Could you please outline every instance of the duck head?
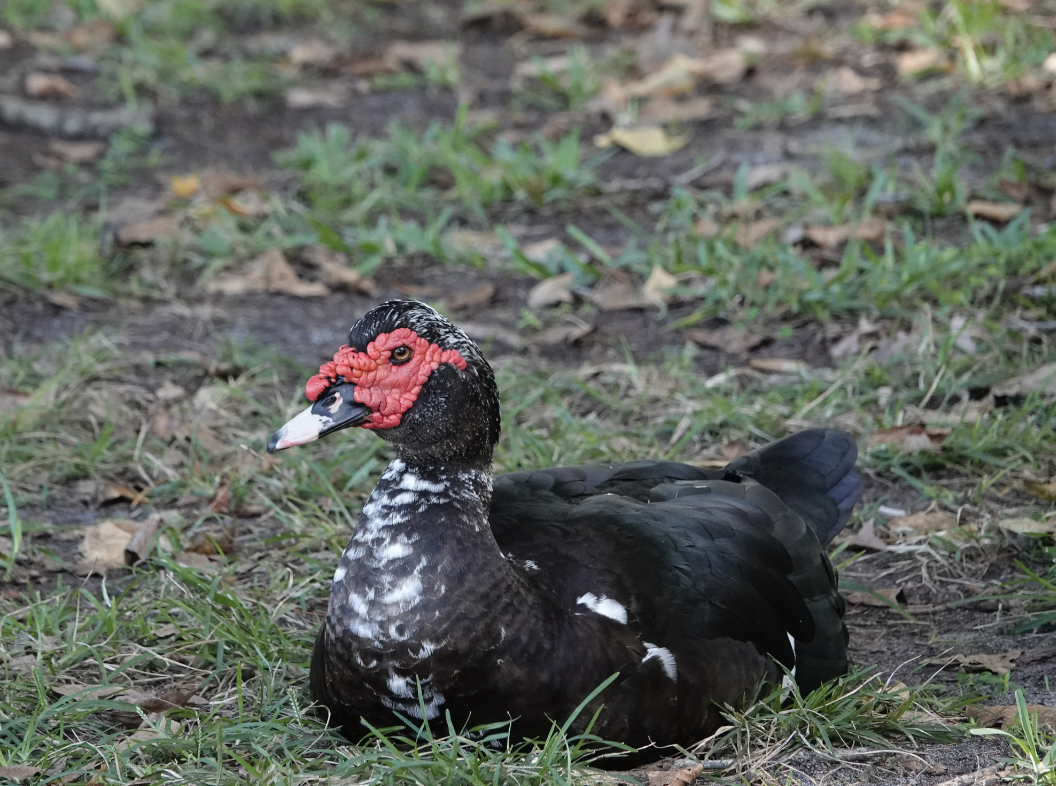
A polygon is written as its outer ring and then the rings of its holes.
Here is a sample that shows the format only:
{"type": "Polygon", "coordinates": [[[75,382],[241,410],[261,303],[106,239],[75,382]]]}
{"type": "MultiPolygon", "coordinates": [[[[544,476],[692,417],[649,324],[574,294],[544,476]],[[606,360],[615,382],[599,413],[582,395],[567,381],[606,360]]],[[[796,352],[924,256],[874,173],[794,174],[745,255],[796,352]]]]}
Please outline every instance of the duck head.
{"type": "Polygon", "coordinates": [[[293,418],[271,437],[267,449],[271,453],[315,440],[339,430],[352,427],[368,428],[395,445],[400,458],[415,460],[489,462],[500,430],[499,400],[493,373],[476,344],[462,331],[429,306],[416,301],[390,301],[373,308],[350,329],[348,341],[306,384],[305,393],[312,405],[293,418]]]}

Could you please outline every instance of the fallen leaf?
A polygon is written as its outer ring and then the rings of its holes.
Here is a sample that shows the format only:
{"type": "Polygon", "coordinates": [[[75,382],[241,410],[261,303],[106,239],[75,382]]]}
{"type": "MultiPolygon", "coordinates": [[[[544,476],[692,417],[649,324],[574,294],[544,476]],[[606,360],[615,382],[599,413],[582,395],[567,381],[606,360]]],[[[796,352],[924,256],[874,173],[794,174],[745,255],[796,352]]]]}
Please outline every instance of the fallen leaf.
{"type": "MultiPolygon", "coordinates": [[[[185,553],[191,553],[203,555],[211,555],[232,554],[235,548],[235,524],[231,520],[222,531],[200,532],[195,534],[185,553]]],[[[229,500],[230,494],[226,490],[224,492],[229,500]]]]}
{"type": "Polygon", "coordinates": [[[1015,517],[997,521],[999,527],[1004,530],[1018,534],[1031,535],[1053,536],[1056,532],[1056,519],[1049,519],[1045,521],[1039,521],[1025,517],[1015,517]]]}
{"type": "Polygon", "coordinates": [[[922,4],[917,0],[912,0],[908,2],[903,2],[891,11],[886,13],[882,13],[874,11],[867,14],[864,18],[865,23],[877,30],[886,31],[917,27],[920,23],[920,15],[923,10],[922,4]]]}
{"type": "Polygon", "coordinates": [[[35,98],[66,98],[73,97],[77,92],[76,88],[70,81],[59,75],[55,74],[36,72],[32,72],[26,75],[24,85],[26,93],[35,98]]]}
{"type": "Polygon", "coordinates": [[[657,305],[646,296],[641,286],[636,285],[628,276],[616,273],[599,281],[592,289],[588,298],[602,311],[610,311],[640,309],[648,308],[657,305]]]}
{"type": "MultiPolygon", "coordinates": [[[[32,654],[27,654],[7,659],[4,663],[5,670],[11,674],[26,676],[32,673],[37,664],[37,656],[32,654]]],[[[6,552],[8,550],[0,547],[0,551],[6,552]]]]}
{"type": "Polygon", "coordinates": [[[767,218],[754,221],[738,226],[734,238],[737,243],[746,248],[751,249],[758,245],[761,241],[778,229],[782,223],[781,219],[773,218],[767,218]]]}
{"type": "Polygon", "coordinates": [[[575,276],[571,273],[565,273],[542,280],[534,285],[528,294],[527,304],[530,309],[536,310],[563,303],[572,303],[574,299],[571,289],[575,276]]]}
{"type": "Polygon", "coordinates": [[[30,401],[31,395],[13,388],[4,386],[0,386],[0,412],[4,412],[19,409],[30,401]]]}
{"type": "Polygon", "coordinates": [[[871,433],[868,442],[869,449],[882,445],[894,446],[899,454],[908,454],[923,450],[933,452],[938,451],[951,429],[945,428],[930,429],[921,424],[915,424],[878,430],[871,433]]]}
{"type": "Polygon", "coordinates": [[[346,255],[340,252],[321,245],[309,245],[300,250],[304,260],[321,271],[325,283],[335,289],[343,289],[373,296],[377,294],[377,288],[371,280],[357,271],[349,267],[346,255]]]}
{"type": "Polygon", "coordinates": [[[496,292],[495,287],[490,281],[483,281],[469,288],[447,297],[444,302],[447,307],[454,311],[458,311],[473,307],[485,305],[490,302],[496,292]]]}
{"type": "Polygon", "coordinates": [[[876,534],[874,520],[870,519],[863,523],[857,532],[844,532],[837,536],[836,540],[843,543],[847,543],[851,548],[859,548],[874,551],[887,551],[888,545],[876,534]]]}
{"type": "Polygon", "coordinates": [[[651,99],[640,112],[638,118],[644,123],[651,125],[661,125],[673,122],[680,122],[685,123],[707,119],[713,115],[716,103],[714,98],[706,96],[699,96],[683,101],[675,101],[665,97],[659,97],[651,99]]]}
{"type": "Polygon", "coordinates": [[[79,52],[99,49],[113,43],[117,37],[116,30],[112,24],[104,20],[97,19],[87,24],[74,26],[63,33],[63,39],[74,49],[79,52]]]}
{"type": "Polygon", "coordinates": [[[266,292],[291,295],[297,297],[323,297],[329,293],[328,287],[321,282],[309,282],[301,280],[280,249],[270,249],[249,263],[243,273],[228,273],[220,275],[205,284],[205,291],[212,294],[235,296],[251,293],[266,292]]]}
{"type": "Polygon", "coordinates": [[[12,47],[15,42],[11,33],[5,30],[0,29],[0,49],[7,49],[12,47]]]}
{"type": "Polygon", "coordinates": [[[894,516],[889,519],[887,526],[889,531],[896,533],[900,530],[913,534],[921,534],[949,530],[955,527],[957,523],[956,518],[946,511],[923,511],[917,513],[899,516],[894,516]]]}
{"type": "Polygon", "coordinates": [[[1039,498],[1051,502],[1056,501],[1056,478],[1046,483],[1032,481],[1028,481],[1025,485],[1028,491],[1039,498]]]}
{"type": "Polygon", "coordinates": [[[1024,209],[1023,205],[1010,202],[999,202],[984,200],[970,200],[966,207],[967,212],[974,217],[981,218],[1003,223],[1008,221],[1020,214],[1024,209]]]}
{"type": "Polygon", "coordinates": [[[83,557],[78,567],[85,572],[105,574],[109,569],[127,566],[125,551],[128,545],[139,526],[135,521],[112,519],[86,528],[79,548],[83,557]]]}
{"type": "Polygon", "coordinates": [[[1000,397],[1012,397],[1025,396],[1035,393],[1041,393],[1049,395],[1056,395],[1056,362],[1044,364],[997,385],[992,388],[992,395],[1000,397]]]}
{"type": "Polygon", "coordinates": [[[536,346],[572,345],[593,331],[594,325],[576,317],[569,316],[565,321],[545,329],[533,336],[529,343],[536,346]]]}
{"type": "Polygon", "coordinates": [[[950,664],[957,666],[964,672],[975,673],[987,671],[1001,676],[1010,672],[1015,660],[1022,654],[1023,650],[1014,650],[999,654],[956,654],[950,664]]]}
{"type": "Polygon", "coordinates": [[[541,262],[547,259],[552,252],[562,247],[561,241],[556,238],[549,238],[524,245],[521,250],[524,255],[529,259],[536,262],[541,262]]]}
{"type": "Polygon", "coordinates": [[[871,588],[871,591],[855,591],[843,595],[846,601],[853,605],[861,605],[890,608],[891,604],[902,606],[907,605],[907,599],[902,588],[898,587],[883,587],[881,588],[871,588]]]}
{"type": "Polygon", "coordinates": [[[684,94],[693,90],[696,78],[701,74],[701,61],[690,58],[681,53],[676,53],[658,70],[639,80],[626,84],[626,93],[632,97],[641,97],[655,95],[671,96],[684,94]]]}
{"type": "Polygon", "coordinates": [[[48,145],[49,151],[57,155],[65,162],[76,164],[88,163],[97,160],[106,150],[108,145],[104,142],[92,141],[81,141],[51,140],[48,145]]]}
{"type": "Polygon", "coordinates": [[[193,552],[184,551],[177,554],[173,558],[176,564],[206,573],[214,573],[218,571],[222,561],[220,557],[213,555],[206,555],[193,552]]]}
{"type": "Polygon", "coordinates": [[[850,95],[880,90],[883,85],[883,80],[878,77],[865,77],[860,75],[847,65],[837,69],[829,75],[825,85],[827,91],[850,95]]]}
{"type": "Polygon", "coordinates": [[[127,737],[116,744],[115,749],[119,751],[133,746],[137,743],[145,743],[164,738],[176,736],[182,729],[182,724],[174,719],[169,718],[159,713],[150,713],[142,721],[138,729],[127,737]]]}
{"type": "Polygon", "coordinates": [[[908,77],[917,76],[925,73],[944,69],[946,64],[945,53],[941,50],[932,48],[910,49],[896,55],[896,65],[898,73],[902,76],[908,77]]]}
{"type": "Polygon", "coordinates": [[[650,275],[643,285],[642,290],[645,298],[656,305],[663,305],[671,301],[673,296],[667,291],[678,285],[677,278],[665,270],[659,265],[655,263],[650,275]]]}
{"type": "Polygon", "coordinates": [[[297,43],[287,52],[286,59],[289,64],[296,68],[302,68],[308,66],[320,67],[328,64],[335,59],[338,53],[336,48],[322,39],[312,39],[297,43]]]}
{"type": "Polygon", "coordinates": [[[880,325],[871,322],[866,316],[861,315],[856,328],[843,337],[829,348],[829,353],[832,358],[838,360],[858,354],[861,346],[861,339],[867,336],[879,334],[880,325]]]}
{"type": "Polygon", "coordinates": [[[116,231],[116,239],[122,245],[149,245],[156,242],[173,238],[178,234],[179,226],[179,219],[174,216],[162,215],[140,222],[123,225],[116,231]]]}
{"type": "Polygon", "coordinates": [[[703,771],[703,764],[697,763],[692,766],[675,770],[659,771],[653,771],[647,772],[649,786],[687,786],[693,783],[703,771]]]}
{"type": "Polygon", "coordinates": [[[154,543],[154,539],[162,522],[161,515],[152,514],[139,523],[135,532],[125,547],[125,564],[132,565],[146,559],[154,543]]]}
{"type": "Polygon", "coordinates": [[[1042,65],[1043,69],[1051,73],[1056,74],[1056,52],[1052,52],[1047,56],[1042,65]]]}
{"type": "Polygon", "coordinates": [[[810,366],[799,360],[769,357],[767,358],[751,358],[746,365],[753,370],[774,374],[794,374],[801,375],[810,373],[810,366]]]}
{"type": "Polygon", "coordinates": [[[708,216],[702,216],[695,222],[693,231],[697,236],[707,238],[716,236],[720,230],[720,226],[708,216]]]}
{"type": "Polygon", "coordinates": [[[291,109],[304,109],[327,108],[336,109],[345,107],[348,102],[348,93],[344,84],[337,82],[317,87],[293,87],[287,90],[284,96],[286,106],[291,109]]]}
{"type": "Polygon", "coordinates": [[[178,634],[180,629],[171,623],[167,623],[154,628],[152,631],[157,638],[166,638],[178,634]]]}
{"type": "Polygon", "coordinates": [[[122,685],[90,686],[78,683],[69,683],[67,684],[55,685],[51,687],[51,691],[63,697],[74,697],[78,700],[98,700],[109,699],[129,689],[122,685]]]}
{"type": "Polygon", "coordinates": [[[479,254],[485,257],[496,256],[501,253],[504,247],[502,242],[496,233],[492,231],[461,229],[448,233],[447,238],[453,248],[460,251],[479,254]]]}
{"type": "Polygon", "coordinates": [[[534,14],[526,14],[521,17],[525,32],[548,38],[582,38],[587,31],[585,27],[568,16],[552,13],[536,13],[534,14]]]}
{"type": "MultiPolygon", "coordinates": [[[[1007,725],[1013,722],[1018,722],[1019,713],[1017,705],[1003,705],[989,706],[969,705],[964,709],[967,717],[984,727],[995,727],[1007,725]]],[[[1056,707],[1041,705],[1026,705],[1027,712],[1033,717],[1037,717],[1039,725],[1048,726],[1051,730],[1056,731],[1056,707]]]]}
{"type": "Polygon", "coordinates": [[[682,148],[690,140],[688,135],[671,136],[660,126],[645,126],[636,128],[615,128],[608,132],[594,137],[594,144],[600,148],[606,148],[615,144],[640,157],[659,157],[668,155],[682,148]]]}
{"type": "Polygon", "coordinates": [[[20,783],[29,779],[41,772],[40,768],[27,765],[4,765],[0,767],[0,780],[5,780],[20,783]]]}
{"type": "Polygon", "coordinates": [[[700,346],[717,349],[732,354],[742,354],[758,347],[769,339],[768,335],[750,329],[731,326],[723,326],[715,329],[691,329],[686,332],[686,337],[700,346]]]}
{"type": "Polygon", "coordinates": [[[721,50],[699,60],[698,72],[700,76],[718,84],[731,84],[741,81],[748,69],[748,62],[746,53],[736,48],[721,50]]]}
{"type": "Polygon", "coordinates": [[[253,175],[234,172],[225,169],[215,170],[210,169],[201,175],[201,191],[213,199],[223,195],[232,195],[247,191],[260,191],[262,186],[258,178],[253,175]]]}
{"type": "Polygon", "coordinates": [[[387,55],[400,64],[406,64],[420,72],[424,72],[432,63],[441,65],[452,60],[457,61],[461,50],[459,45],[450,41],[434,40],[432,41],[395,41],[390,44],[387,50],[387,55]]]}
{"type": "Polygon", "coordinates": [[[804,236],[822,248],[829,248],[834,247],[853,239],[868,242],[878,242],[883,239],[886,227],[884,220],[874,216],[870,216],[857,223],[834,226],[808,225],[804,230],[804,236]]]}

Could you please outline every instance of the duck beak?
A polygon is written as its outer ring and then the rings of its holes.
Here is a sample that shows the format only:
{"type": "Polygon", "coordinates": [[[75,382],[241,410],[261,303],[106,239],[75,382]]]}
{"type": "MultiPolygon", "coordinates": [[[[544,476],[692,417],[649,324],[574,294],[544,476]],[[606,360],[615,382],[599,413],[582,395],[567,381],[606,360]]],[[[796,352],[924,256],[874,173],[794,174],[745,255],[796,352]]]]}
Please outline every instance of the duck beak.
{"type": "Polygon", "coordinates": [[[305,444],[338,430],[359,425],[367,421],[372,412],[370,408],[354,400],[355,385],[345,382],[338,382],[325,391],[313,405],[306,409],[289,421],[270,438],[267,449],[270,454],[293,446],[305,444]]]}

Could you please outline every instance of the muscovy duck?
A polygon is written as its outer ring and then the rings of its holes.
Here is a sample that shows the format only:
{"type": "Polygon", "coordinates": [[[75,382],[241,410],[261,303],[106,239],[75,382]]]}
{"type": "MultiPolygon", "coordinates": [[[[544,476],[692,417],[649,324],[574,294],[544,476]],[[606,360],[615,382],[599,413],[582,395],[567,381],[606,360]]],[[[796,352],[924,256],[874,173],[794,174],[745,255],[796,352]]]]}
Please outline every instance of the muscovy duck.
{"type": "Polygon", "coordinates": [[[845,672],[847,636],[836,575],[822,547],[843,527],[863,488],[855,470],[856,444],[846,433],[817,429],[797,433],[711,471],[672,461],[643,460],[614,465],[554,468],[492,476],[492,455],[500,434],[499,396],[490,365],[466,334],[424,303],[394,300],[373,308],[351,328],[347,344],[305,386],[311,405],[272,436],[268,448],[272,453],[353,426],[371,429],[393,445],[396,454],[368,499],[333,578],[326,620],[315,644],[310,671],[310,691],[352,739],[362,735],[361,719],[379,727],[396,723],[393,711],[429,721],[450,712],[455,725],[514,720],[514,734],[542,737],[610,676],[619,675],[580,717],[580,730],[599,706],[603,708],[592,733],[631,745],[691,744],[713,732],[721,722],[720,705],[740,703],[764,682],[780,681],[786,668],[804,691],[845,672]]]}

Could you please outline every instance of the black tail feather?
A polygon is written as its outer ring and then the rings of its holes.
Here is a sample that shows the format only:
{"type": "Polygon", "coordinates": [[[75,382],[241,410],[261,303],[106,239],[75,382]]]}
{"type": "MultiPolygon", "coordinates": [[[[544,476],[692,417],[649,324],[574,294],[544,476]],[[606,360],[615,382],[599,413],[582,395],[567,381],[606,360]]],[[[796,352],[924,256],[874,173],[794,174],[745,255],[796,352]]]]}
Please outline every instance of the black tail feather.
{"type": "Polygon", "coordinates": [[[728,472],[749,476],[776,493],[790,507],[802,516],[814,530],[821,544],[828,543],[845,525],[863,490],[862,482],[854,467],[857,456],[857,445],[851,436],[843,432],[824,429],[811,429],[794,434],[736,460],[727,467],[728,472]]]}

